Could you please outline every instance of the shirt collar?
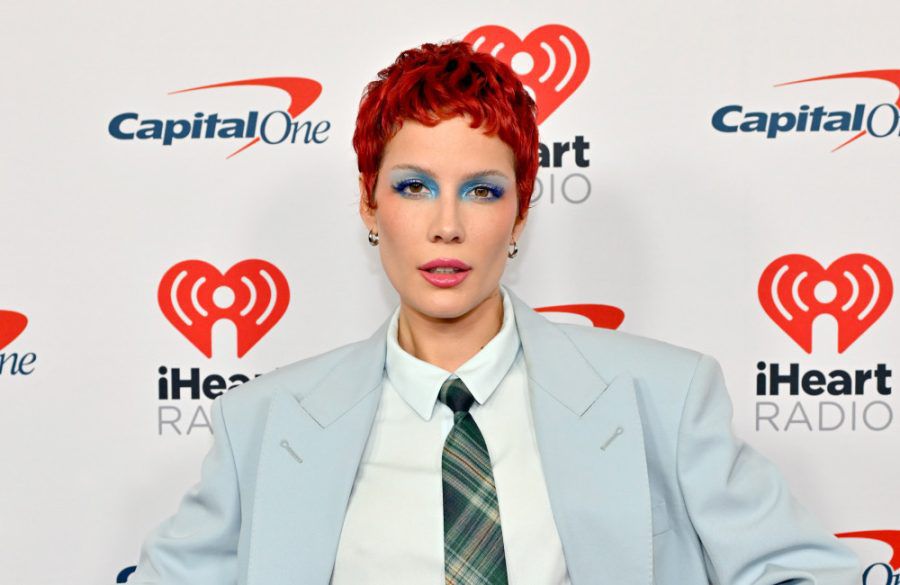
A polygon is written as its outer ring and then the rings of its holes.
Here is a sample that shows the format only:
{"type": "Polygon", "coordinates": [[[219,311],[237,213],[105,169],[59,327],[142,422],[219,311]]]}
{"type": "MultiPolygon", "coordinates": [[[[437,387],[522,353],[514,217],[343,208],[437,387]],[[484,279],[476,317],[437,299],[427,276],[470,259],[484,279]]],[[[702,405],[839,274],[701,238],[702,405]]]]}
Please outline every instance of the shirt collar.
{"type": "Polygon", "coordinates": [[[391,383],[405,401],[425,420],[430,420],[441,386],[448,377],[454,374],[461,379],[479,404],[484,404],[502,380],[516,358],[520,345],[512,303],[504,287],[500,285],[502,299],[503,315],[501,327],[497,334],[474,355],[452,373],[418,358],[407,352],[399,345],[397,335],[400,306],[394,310],[388,327],[385,360],[385,370],[391,383]]]}

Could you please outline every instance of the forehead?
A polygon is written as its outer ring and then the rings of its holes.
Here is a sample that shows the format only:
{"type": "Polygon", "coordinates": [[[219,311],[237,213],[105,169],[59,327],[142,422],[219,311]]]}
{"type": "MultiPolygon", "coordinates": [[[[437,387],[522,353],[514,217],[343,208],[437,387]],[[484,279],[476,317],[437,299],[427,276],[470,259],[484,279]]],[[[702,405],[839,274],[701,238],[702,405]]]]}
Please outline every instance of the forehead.
{"type": "Polygon", "coordinates": [[[512,149],[496,135],[489,136],[480,128],[470,128],[470,118],[459,116],[441,122],[431,128],[413,120],[404,120],[402,127],[386,144],[381,163],[386,169],[397,164],[414,164],[450,174],[470,171],[473,167],[482,168],[487,167],[504,169],[513,172],[515,159],[512,149]]]}

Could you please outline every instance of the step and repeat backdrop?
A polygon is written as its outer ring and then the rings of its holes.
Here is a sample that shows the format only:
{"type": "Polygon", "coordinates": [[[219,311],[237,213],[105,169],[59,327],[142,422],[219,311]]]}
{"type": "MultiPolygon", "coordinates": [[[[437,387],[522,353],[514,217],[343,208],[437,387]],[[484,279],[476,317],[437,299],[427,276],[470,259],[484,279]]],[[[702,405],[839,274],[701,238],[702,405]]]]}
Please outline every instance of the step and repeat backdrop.
{"type": "Polygon", "coordinates": [[[27,585],[126,583],[147,532],[174,512],[184,492],[199,479],[200,462],[212,443],[209,421],[212,400],[256,375],[370,335],[398,302],[357,212],[357,173],[351,138],[362,88],[401,51],[428,42],[465,39],[511,64],[539,103],[542,162],[528,225],[502,281],[524,300],[556,321],[617,328],[709,353],[722,363],[734,407],[733,431],[779,466],[796,496],[865,561],[861,584],[896,584],[900,570],[900,413],[892,374],[900,365],[900,304],[892,298],[900,269],[898,174],[900,155],[900,5],[888,0],[857,5],[835,2],[456,2],[448,6],[407,2],[90,2],[44,4],[16,0],[1,7],[3,145],[0,149],[0,453],[0,582],[27,585]],[[193,295],[202,279],[217,284],[213,296],[193,295]]]}

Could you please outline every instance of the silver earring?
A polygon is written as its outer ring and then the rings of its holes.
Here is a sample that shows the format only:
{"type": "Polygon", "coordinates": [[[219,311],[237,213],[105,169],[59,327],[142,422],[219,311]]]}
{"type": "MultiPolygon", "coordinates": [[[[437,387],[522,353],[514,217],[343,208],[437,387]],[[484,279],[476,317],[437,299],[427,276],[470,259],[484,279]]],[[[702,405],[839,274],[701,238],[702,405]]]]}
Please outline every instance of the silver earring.
{"type": "Polygon", "coordinates": [[[377,233],[375,233],[370,229],[369,233],[368,234],[368,239],[369,243],[373,246],[377,246],[379,242],[379,237],[377,233]]]}
{"type": "Polygon", "coordinates": [[[508,250],[508,258],[512,259],[516,256],[518,252],[518,248],[517,244],[514,240],[512,244],[513,248],[510,250],[508,250]]]}

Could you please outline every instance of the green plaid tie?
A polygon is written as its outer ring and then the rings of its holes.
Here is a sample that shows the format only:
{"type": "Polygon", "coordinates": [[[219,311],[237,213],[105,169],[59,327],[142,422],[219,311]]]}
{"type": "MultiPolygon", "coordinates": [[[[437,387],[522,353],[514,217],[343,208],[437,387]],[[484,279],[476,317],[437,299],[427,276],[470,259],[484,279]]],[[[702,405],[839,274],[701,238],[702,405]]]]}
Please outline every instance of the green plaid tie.
{"type": "Polygon", "coordinates": [[[451,375],[441,387],[438,399],[454,411],[454,424],[445,441],[442,457],[444,523],[445,585],[507,585],[508,580],[496,490],[488,451],[483,437],[475,421],[468,411],[475,399],[460,378],[451,375]]]}

